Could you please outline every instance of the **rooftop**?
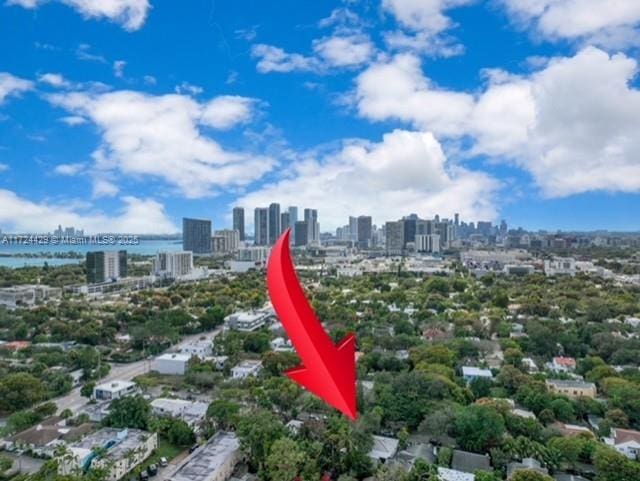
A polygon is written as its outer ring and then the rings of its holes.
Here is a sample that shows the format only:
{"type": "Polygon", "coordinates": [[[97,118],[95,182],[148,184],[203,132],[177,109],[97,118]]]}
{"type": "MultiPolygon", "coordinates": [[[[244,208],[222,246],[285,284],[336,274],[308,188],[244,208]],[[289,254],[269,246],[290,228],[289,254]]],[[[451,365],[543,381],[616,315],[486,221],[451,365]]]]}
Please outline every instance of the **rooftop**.
{"type": "Polygon", "coordinates": [[[596,387],[594,383],[577,380],[566,380],[548,379],[547,383],[551,384],[557,387],[572,388],[581,388],[579,389],[595,388],[596,387]]]}
{"type": "Polygon", "coordinates": [[[621,444],[634,441],[640,444],[640,431],[631,430],[625,429],[615,428],[612,433],[615,437],[614,438],[616,444],[621,444]]]}
{"type": "Polygon", "coordinates": [[[369,453],[369,457],[376,460],[382,459],[385,460],[394,456],[398,448],[399,441],[398,439],[380,436],[373,436],[373,447],[369,453]]]}
{"type": "Polygon", "coordinates": [[[566,366],[571,366],[575,367],[576,365],[576,361],[574,358],[568,357],[553,357],[553,362],[559,365],[566,366]]]}
{"type": "Polygon", "coordinates": [[[454,469],[468,473],[473,473],[478,470],[490,470],[490,460],[488,456],[459,450],[453,450],[452,466],[454,469]]]}
{"type": "Polygon", "coordinates": [[[191,354],[175,353],[167,353],[161,355],[156,358],[156,360],[172,360],[184,362],[188,362],[191,358],[191,354]]]}
{"type": "Polygon", "coordinates": [[[172,481],[207,481],[211,479],[216,479],[219,475],[217,471],[226,463],[231,459],[235,459],[239,453],[240,444],[236,435],[232,433],[224,433],[222,432],[217,434],[204,446],[198,449],[190,456],[186,459],[178,470],[172,477],[172,481]]]}
{"type": "Polygon", "coordinates": [[[475,475],[470,473],[463,472],[453,469],[438,467],[438,476],[441,481],[475,481],[475,475]]]}
{"type": "Polygon", "coordinates": [[[99,390],[108,391],[118,391],[130,388],[136,385],[135,382],[120,380],[114,380],[96,386],[95,389],[99,390]]]}
{"type": "Polygon", "coordinates": [[[492,377],[492,370],[475,367],[467,366],[462,367],[463,376],[486,377],[492,377]]]}
{"type": "Polygon", "coordinates": [[[108,457],[112,459],[123,459],[131,450],[135,449],[152,434],[146,431],[135,429],[126,429],[122,430],[113,428],[103,428],[88,436],[73,445],[74,448],[92,450],[99,447],[108,447],[108,457]]]}
{"type": "Polygon", "coordinates": [[[234,367],[234,369],[254,369],[262,366],[262,361],[258,360],[244,360],[234,367]]]}

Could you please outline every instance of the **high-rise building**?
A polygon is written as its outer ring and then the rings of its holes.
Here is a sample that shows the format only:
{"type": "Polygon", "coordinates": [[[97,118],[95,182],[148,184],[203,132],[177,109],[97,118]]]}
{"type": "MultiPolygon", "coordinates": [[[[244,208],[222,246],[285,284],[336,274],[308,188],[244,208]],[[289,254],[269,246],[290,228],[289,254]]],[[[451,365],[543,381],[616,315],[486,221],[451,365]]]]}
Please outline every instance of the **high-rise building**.
{"type": "Polygon", "coordinates": [[[507,220],[502,220],[500,226],[500,233],[502,236],[506,236],[508,232],[508,225],[506,221],[507,220]]]}
{"type": "Polygon", "coordinates": [[[415,237],[417,233],[417,226],[418,220],[414,217],[410,217],[403,220],[403,224],[404,234],[403,232],[404,240],[404,246],[406,249],[407,243],[415,243],[415,237]]]}
{"type": "Polygon", "coordinates": [[[386,250],[388,255],[401,255],[404,250],[405,241],[404,236],[404,221],[392,221],[390,222],[386,222],[385,227],[385,240],[386,250]]]}
{"type": "Polygon", "coordinates": [[[187,218],[183,218],[183,250],[192,252],[195,254],[211,254],[212,248],[211,244],[212,228],[212,222],[209,220],[203,220],[187,218]]]}
{"type": "Polygon", "coordinates": [[[459,227],[460,223],[460,215],[459,213],[455,213],[454,216],[454,225],[457,227],[459,227]]]}
{"type": "Polygon", "coordinates": [[[434,226],[434,222],[431,220],[425,220],[419,219],[416,224],[416,235],[428,235],[433,234],[434,226]]]}
{"type": "Polygon", "coordinates": [[[240,240],[239,235],[239,231],[235,229],[216,230],[212,239],[213,245],[213,251],[219,253],[236,252],[239,248],[240,240]]]}
{"type": "Polygon", "coordinates": [[[291,244],[294,245],[295,243],[295,225],[297,221],[298,223],[298,207],[296,206],[289,206],[288,208],[289,220],[289,225],[291,228],[291,237],[290,235],[291,244]]]}
{"type": "Polygon", "coordinates": [[[280,204],[276,203],[272,203],[269,207],[268,213],[269,233],[268,231],[269,244],[271,245],[275,244],[280,234],[281,230],[280,204]]]}
{"type": "Polygon", "coordinates": [[[446,220],[441,221],[434,224],[435,230],[435,234],[439,235],[440,239],[440,249],[445,250],[451,248],[451,243],[453,239],[453,224],[452,224],[446,220]]]}
{"type": "Polygon", "coordinates": [[[357,242],[358,238],[358,221],[357,217],[351,216],[349,216],[349,224],[350,240],[355,243],[357,242]]]}
{"type": "Polygon", "coordinates": [[[296,206],[290,206],[288,207],[289,219],[290,225],[293,227],[298,220],[298,207],[296,206]]]}
{"type": "Polygon", "coordinates": [[[371,247],[372,235],[372,220],[371,216],[359,216],[357,219],[357,241],[358,247],[363,248],[367,248],[371,247]]]}
{"type": "Polygon", "coordinates": [[[488,221],[478,221],[477,224],[477,232],[483,235],[488,236],[491,234],[492,230],[492,222],[488,221]]]}
{"type": "Polygon", "coordinates": [[[417,252],[426,253],[440,253],[440,236],[436,234],[418,234],[415,238],[415,247],[417,252]]]}
{"type": "Polygon", "coordinates": [[[244,242],[245,238],[245,212],[243,207],[235,207],[233,210],[233,229],[239,231],[239,240],[244,242]]]}
{"type": "Polygon", "coordinates": [[[262,245],[264,246],[269,245],[269,208],[256,208],[254,212],[254,228],[255,232],[254,237],[254,245],[262,245]]]}
{"type": "Polygon", "coordinates": [[[290,220],[290,216],[289,212],[284,212],[282,213],[281,214],[281,233],[284,233],[290,226],[291,228],[290,220]]]}
{"type": "Polygon", "coordinates": [[[193,253],[188,251],[183,251],[181,252],[164,252],[156,254],[154,261],[154,273],[159,276],[175,279],[190,274],[193,269],[193,253]]]}
{"type": "Polygon", "coordinates": [[[309,229],[308,228],[307,222],[303,221],[299,221],[294,224],[294,246],[305,246],[309,243],[308,238],[309,229]]]}
{"type": "Polygon", "coordinates": [[[307,244],[314,244],[319,243],[319,232],[318,213],[316,209],[308,209],[308,208],[304,210],[304,220],[307,224],[308,233],[307,238],[307,244]]]}
{"type": "Polygon", "coordinates": [[[127,276],[127,250],[119,251],[101,251],[87,252],[86,257],[87,282],[90,284],[102,283],[108,281],[114,281],[127,276]]]}

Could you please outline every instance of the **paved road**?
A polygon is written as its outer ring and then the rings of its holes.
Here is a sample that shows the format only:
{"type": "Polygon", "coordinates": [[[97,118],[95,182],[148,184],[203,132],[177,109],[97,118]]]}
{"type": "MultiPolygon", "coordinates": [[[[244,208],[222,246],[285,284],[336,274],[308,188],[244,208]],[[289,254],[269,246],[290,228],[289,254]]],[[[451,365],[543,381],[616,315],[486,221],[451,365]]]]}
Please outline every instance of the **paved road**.
{"type": "MultiPolygon", "coordinates": [[[[99,381],[102,383],[117,380],[122,380],[129,381],[138,376],[148,373],[151,370],[153,358],[150,358],[127,364],[112,364],[110,373],[104,378],[99,381]]],[[[67,395],[49,400],[57,404],[59,413],[67,408],[76,413],[88,403],[89,399],[85,398],[80,395],[80,387],[74,389],[67,395]]],[[[175,351],[188,344],[204,336],[213,340],[223,329],[219,328],[213,331],[187,336],[174,346],[172,346],[168,351],[175,351]]]]}

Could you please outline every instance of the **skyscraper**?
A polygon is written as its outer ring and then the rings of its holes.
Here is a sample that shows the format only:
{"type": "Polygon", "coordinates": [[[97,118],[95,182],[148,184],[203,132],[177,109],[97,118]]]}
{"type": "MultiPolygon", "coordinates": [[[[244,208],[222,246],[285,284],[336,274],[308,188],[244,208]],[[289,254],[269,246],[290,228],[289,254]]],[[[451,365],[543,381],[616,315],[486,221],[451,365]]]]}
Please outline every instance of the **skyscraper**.
{"type": "Polygon", "coordinates": [[[349,224],[350,240],[355,243],[358,241],[358,221],[357,217],[349,216],[349,224]]]}
{"type": "Polygon", "coordinates": [[[291,228],[291,235],[290,239],[292,245],[295,245],[295,225],[297,221],[298,223],[298,207],[296,206],[289,206],[288,208],[289,220],[289,224],[291,228]]]}
{"type": "Polygon", "coordinates": [[[294,227],[296,222],[298,221],[298,207],[296,206],[289,206],[288,209],[289,217],[289,221],[291,226],[294,227]]]}
{"type": "Polygon", "coordinates": [[[212,222],[209,220],[201,220],[197,219],[183,218],[183,249],[186,251],[190,251],[196,254],[211,254],[212,250],[211,246],[212,228],[212,222]]]}
{"type": "Polygon", "coordinates": [[[307,244],[319,243],[319,233],[318,214],[316,209],[308,209],[308,208],[304,210],[304,220],[307,224],[308,233],[307,238],[307,244]]]}
{"type": "Polygon", "coordinates": [[[445,250],[451,248],[451,243],[453,239],[453,224],[452,224],[445,220],[435,223],[435,234],[439,235],[440,242],[440,246],[441,250],[445,250]]]}
{"type": "Polygon", "coordinates": [[[359,216],[357,219],[357,241],[358,247],[363,248],[368,248],[371,246],[372,236],[372,220],[371,216],[359,216]]]}
{"type": "Polygon", "coordinates": [[[502,220],[500,226],[499,231],[500,229],[500,233],[502,236],[506,236],[508,232],[508,225],[506,221],[507,220],[502,220]]]}
{"type": "Polygon", "coordinates": [[[281,214],[281,233],[284,233],[290,226],[291,228],[290,220],[290,216],[289,212],[284,212],[282,213],[281,214]]]}
{"type": "Polygon", "coordinates": [[[415,243],[415,237],[417,233],[417,222],[418,222],[416,218],[409,216],[411,217],[403,219],[404,237],[404,248],[409,243],[415,243]]]}
{"type": "Polygon", "coordinates": [[[404,250],[405,241],[404,236],[404,221],[392,221],[390,222],[386,222],[385,226],[386,244],[386,250],[388,255],[401,255],[404,250]]]}
{"type": "Polygon", "coordinates": [[[281,230],[280,204],[276,203],[272,203],[269,207],[268,213],[268,217],[269,229],[268,234],[269,244],[271,245],[275,244],[280,234],[281,230]]]}
{"type": "Polygon", "coordinates": [[[434,230],[433,224],[434,224],[432,220],[423,220],[421,219],[417,221],[416,228],[416,235],[428,235],[433,234],[433,228],[434,230]]]}
{"type": "Polygon", "coordinates": [[[123,250],[121,251],[105,251],[87,252],[86,257],[87,282],[91,284],[100,283],[112,280],[114,281],[127,276],[127,251],[123,250]]]}
{"type": "Polygon", "coordinates": [[[255,232],[254,237],[254,245],[269,245],[269,208],[256,208],[254,212],[254,228],[255,232]]]}
{"type": "Polygon", "coordinates": [[[233,229],[239,231],[239,237],[240,241],[245,241],[245,213],[244,208],[240,207],[235,207],[233,210],[233,229]]]}
{"type": "Polygon", "coordinates": [[[308,234],[309,230],[308,227],[307,222],[303,221],[299,221],[294,224],[294,246],[306,246],[308,243],[308,234]]]}

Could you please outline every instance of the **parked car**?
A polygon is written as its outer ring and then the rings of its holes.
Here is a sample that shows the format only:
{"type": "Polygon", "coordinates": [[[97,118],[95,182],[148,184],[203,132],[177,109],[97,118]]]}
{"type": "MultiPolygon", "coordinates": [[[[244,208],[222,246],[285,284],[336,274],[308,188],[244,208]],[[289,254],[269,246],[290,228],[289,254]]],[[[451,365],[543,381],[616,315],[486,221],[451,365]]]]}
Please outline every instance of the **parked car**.
{"type": "Polygon", "coordinates": [[[158,466],[155,464],[151,464],[148,469],[149,473],[150,476],[154,476],[157,475],[158,471],[158,466]]]}
{"type": "Polygon", "coordinates": [[[160,465],[163,467],[167,467],[168,465],[168,461],[166,457],[161,457],[160,460],[160,465]]]}
{"type": "Polygon", "coordinates": [[[147,471],[145,470],[141,472],[139,477],[141,481],[147,481],[149,479],[149,475],[147,471]]]}

